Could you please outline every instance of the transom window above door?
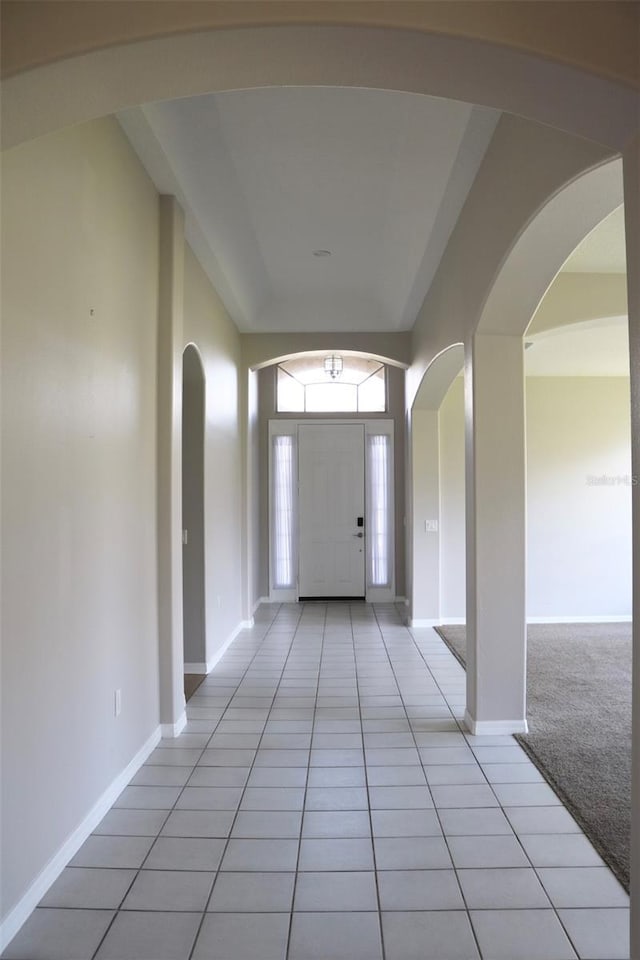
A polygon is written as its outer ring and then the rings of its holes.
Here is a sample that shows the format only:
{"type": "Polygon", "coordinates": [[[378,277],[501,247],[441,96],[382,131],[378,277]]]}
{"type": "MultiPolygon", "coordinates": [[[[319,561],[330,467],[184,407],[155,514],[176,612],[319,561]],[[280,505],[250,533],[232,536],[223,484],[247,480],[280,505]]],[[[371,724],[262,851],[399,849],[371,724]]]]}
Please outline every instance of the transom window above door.
{"type": "Polygon", "coordinates": [[[379,361],[363,357],[337,353],[312,353],[277,364],[276,399],[276,408],[278,412],[348,413],[385,412],[387,408],[385,365],[379,361]]]}

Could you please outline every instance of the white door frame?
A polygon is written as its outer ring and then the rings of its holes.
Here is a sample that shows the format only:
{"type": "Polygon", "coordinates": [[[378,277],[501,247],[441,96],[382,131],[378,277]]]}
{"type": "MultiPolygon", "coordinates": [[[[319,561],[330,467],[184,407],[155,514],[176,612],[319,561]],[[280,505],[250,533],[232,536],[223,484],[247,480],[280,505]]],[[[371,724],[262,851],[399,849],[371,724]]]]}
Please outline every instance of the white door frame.
{"type": "MultiPolygon", "coordinates": [[[[394,467],[395,463],[394,442],[394,419],[371,419],[351,418],[313,419],[309,418],[299,419],[282,418],[269,420],[268,426],[269,438],[268,472],[269,506],[269,602],[297,602],[299,598],[297,573],[298,569],[299,526],[298,521],[298,476],[297,439],[299,426],[312,424],[323,425],[363,425],[365,435],[365,489],[368,489],[366,441],[368,435],[385,435],[390,437],[391,449],[389,484],[390,501],[389,518],[390,531],[389,536],[391,547],[389,560],[391,569],[390,584],[384,587],[371,586],[368,553],[365,562],[365,602],[393,602],[395,598],[395,514],[394,467]],[[293,496],[295,521],[293,533],[293,565],[296,572],[295,583],[287,587],[274,588],[273,531],[273,484],[272,480],[273,464],[273,438],[277,436],[291,436],[295,445],[293,496]]],[[[365,508],[365,544],[367,535],[368,519],[368,504],[365,508]]]]}

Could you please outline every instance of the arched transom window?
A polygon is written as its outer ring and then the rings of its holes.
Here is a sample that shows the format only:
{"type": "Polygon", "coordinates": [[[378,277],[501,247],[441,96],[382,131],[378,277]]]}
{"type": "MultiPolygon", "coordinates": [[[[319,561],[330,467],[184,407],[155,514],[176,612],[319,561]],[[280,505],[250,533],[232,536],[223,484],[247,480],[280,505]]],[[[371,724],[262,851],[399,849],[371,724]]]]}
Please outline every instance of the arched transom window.
{"type": "Polygon", "coordinates": [[[277,366],[277,412],[283,412],[346,413],[383,412],[387,410],[385,366],[379,361],[363,357],[337,354],[315,353],[287,360],[277,366]]]}

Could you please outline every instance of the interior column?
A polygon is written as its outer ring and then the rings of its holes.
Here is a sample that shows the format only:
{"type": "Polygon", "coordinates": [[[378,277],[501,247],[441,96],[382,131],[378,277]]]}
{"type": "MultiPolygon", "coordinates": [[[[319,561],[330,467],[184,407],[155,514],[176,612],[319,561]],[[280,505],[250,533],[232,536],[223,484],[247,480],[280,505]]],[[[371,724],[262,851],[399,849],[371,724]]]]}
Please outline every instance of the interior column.
{"type": "Polygon", "coordinates": [[[490,334],[476,334],[466,352],[465,369],[466,548],[467,619],[467,706],[465,721],[472,734],[498,735],[526,731],[526,618],[525,605],[526,527],[524,366],[522,337],[490,334]]]}

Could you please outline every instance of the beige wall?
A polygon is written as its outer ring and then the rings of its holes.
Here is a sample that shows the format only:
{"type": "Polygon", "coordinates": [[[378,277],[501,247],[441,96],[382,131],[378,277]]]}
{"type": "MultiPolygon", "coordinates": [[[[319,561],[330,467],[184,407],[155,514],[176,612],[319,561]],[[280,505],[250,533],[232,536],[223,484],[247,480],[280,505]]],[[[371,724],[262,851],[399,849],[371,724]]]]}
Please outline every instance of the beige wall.
{"type": "MultiPolygon", "coordinates": [[[[394,419],[395,489],[395,530],[396,538],[395,561],[396,596],[404,596],[405,588],[405,454],[404,369],[387,366],[389,409],[388,414],[357,414],[357,420],[388,418],[394,419]]],[[[268,419],[344,419],[344,415],[316,414],[276,414],[275,391],[275,366],[261,369],[258,374],[259,422],[259,457],[262,468],[260,474],[260,534],[259,539],[260,561],[259,596],[269,596],[269,534],[268,511],[268,419]]],[[[362,350],[366,349],[366,338],[362,334],[362,350]]]]}
{"type": "Polygon", "coordinates": [[[245,430],[240,417],[239,375],[240,353],[240,339],[237,331],[191,249],[187,247],[185,253],[184,341],[196,343],[202,359],[205,376],[205,607],[207,660],[211,660],[242,619],[242,557],[241,553],[243,497],[242,486],[242,447],[245,430]]]}
{"type": "Polygon", "coordinates": [[[528,523],[528,584],[527,611],[530,618],[564,616],[596,617],[631,616],[631,490],[629,381],[625,378],[532,378],[527,378],[528,523]]]}
{"type": "Polygon", "coordinates": [[[3,605],[2,720],[2,910],[6,915],[117,775],[158,727],[155,416],[158,228],[158,196],[115,121],[107,118],[5,153],[3,165],[2,434],[3,605]],[[122,715],[114,717],[114,689],[122,689],[122,715]]]}
{"type": "MultiPolygon", "coordinates": [[[[2,909],[5,917],[128,763],[158,729],[158,619],[156,505],[156,387],[158,303],[158,195],[114,119],[104,119],[5,153],[3,165],[3,548],[3,794],[2,909]],[[122,691],[122,713],[114,718],[114,690],[122,691]]],[[[190,249],[185,249],[184,342],[198,345],[206,378],[205,437],[205,590],[206,658],[210,660],[241,623],[242,457],[244,430],[239,413],[240,336],[190,249]]]]}
{"type": "MultiPolygon", "coordinates": [[[[533,377],[526,380],[527,427],[527,617],[531,619],[626,617],[631,615],[631,493],[629,381],[625,378],[585,377],[533,377]]],[[[462,380],[455,381],[440,410],[441,582],[441,617],[445,621],[464,617],[465,550],[464,535],[464,419],[462,380]]]]}

